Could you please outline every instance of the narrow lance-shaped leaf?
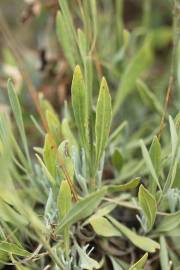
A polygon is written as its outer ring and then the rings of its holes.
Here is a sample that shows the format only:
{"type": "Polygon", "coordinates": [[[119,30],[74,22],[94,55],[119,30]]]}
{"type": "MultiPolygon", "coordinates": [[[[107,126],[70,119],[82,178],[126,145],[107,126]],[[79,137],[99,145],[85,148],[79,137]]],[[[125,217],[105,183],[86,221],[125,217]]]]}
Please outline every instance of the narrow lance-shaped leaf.
{"type": "Polygon", "coordinates": [[[102,265],[95,260],[89,257],[87,253],[85,252],[86,250],[86,248],[82,249],[76,242],[75,244],[76,248],[78,252],[79,256],[81,269],[91,270],[96,269],[98,269],[102,267],[102,265]]]}
{"type": "Polygon", "coordinates": [[[138,91],[144,103],[145,103],[153,109],[154,109],[160,114],[164,113],[163,112],[163,107],[160,102],[157,98],[156,96],[148,87],[142,80],[138,79],[136,83],[138,91]]]}
{"type": "Polygon", "coordinates": [[[172,152],[172,156],[174,156],[176,151],[178,140],[178,138],[176,128],[173,120],[171,116],[169,116],[169,123],[170,127],[171,139],[172,152]]]}
{"type": "Polygon", "coordinates": [[[56,141],[57,144],[59,144],[61,137],[61,131],[60,122],[57,115],[51,110],[47,110],[46,113],[46,117],[48,125],[49,128],[53,136],[56,141]]]}
{"type": "Polygon", "coordinates": [[[172,214],[170,214],[168,215],[163,217],[161,220],[159,225],[158,226],[156,231],[158,232],[162,232],[165,233],[174,229],[180,225],[180,211],[177,212],[172,214]]]}
{"type": "Polygon", "coordinates": [[[118,192],[126,190],[132,189],[138,186],[140,182],[140,178],[137,178],[133,179],[127,183],[126,184],[118,185],[111,185],[107,186],[108,192],[118,192]]]}
{"type": "Polygon", "coordinates": [[[148,169],[149,169],[149,171],[151,174],[153,179],[156,183],[158,186],[161,192],[162,190],[162,189],[159,182],[157,175],[151,160],[150,156],[146,147],[143,141],[141,140],[140,142],[143,156],[148,169]]]}
{"type": "Polygon", "coordinates": [[[143,250],[148,252],[152,252],[152,253],[156,251],[156,249],[159,249],[160,247],[158,243],[147,237],[138,235],[133,231],[128,228],[124,225],[119,222],[113,218],[109,216],[108,217],[108,218],[112,223],[115,226],[120,230],[122,234],[123,234],[136,246],[143,250]]]}
{"type": "MultiPolygon", "coordinates": [[[[64,218],[70,210],[72,206],[72,197],[70,188],[68,183],[65,179],[65,181],[62,181],[60,188],[59,194],[58,197],[57,205],[59,210],[59,214],[60,220],[64,218]]],[[[68,225],[64,227],[64,247],[66,256],[68,256],[69,252],[69,225],[68,225]]]]}
{"type": "Polygon", "coordinates": [[[55,186],[56,182],[54,178],[51,174],[46,166],[39,155],[37,153],[36,156],[38,160],[38,161],[40,164],[44,173],[47,177],[49,181],[50,181],[53,186],[54,184],[55,186]]]}
{"type": "Polygon", "coordinates": [[[88,144],[88,114],[87,101],[85,89],[85,86],[82,73],[81,74],[81,70],[79,66],[76,66],[74,73],[73,78],[71,89],[72,97],[72,103],[74,114],[75,119],[77,127],[79,131],[81,142],[82,146],[86,149],[86,148],[88,144]]]}
{"type": "Polygon", "coordinates": [[[46,134],[45,139],[44,147],[43,151],[43,156],[44,162],[46,166],[49,171],[49,172],[53,177],[54,178],[56,179],[56,154],[51,143],[50,135],[48,134],[46,134]]]}
{"type": "Polygon", "coordinates": [[[60,42],[62,46],[66,57],[68,62],[73,70],[76,60],[74,56],[74,49],[72,39],[67,32],[67,27],[66,29],[67,23],[64,18],[63,14],[59,11],[58,11],[56,19],[56,30],[59,41],[60,42]]]}
{"type": "MultiPolygon", "coordinates": [[[[65,168],[66,168],[66,170],[71,178],[72,179],[73,179],[74,173],[74,167],[73,162],[71,158],[70,149],[70,145],[68,141],[66,140],[62,141],[58,148],[58,153],[60,153],[60,155],[63,159],[65,168]]],[[[62,170],[60,170],[60,173],[63,180],[64,178],[65,180],[66,176],[62,170]]]]}
{"type": "Polygon", "coordinates": [[[169,268],[169,264],[168,253],[166,241],[163,235],[161,235],[160,238],[160,259],[161,269],[164,270],[165,270],[169,268]]]}
{"type": "Polygon", "coordinates": [[[107,191],[107,188],[102,188],[101,190],[97,191],[94,192],[77,202],[71,209],[67,214],[61,221],[57,229],[57,231],[63,230],[65,226],[70,225],[74,223],[91,215],[95,209],[101,201],[107,191]]]}
{"type": "Polygon", "coordinates": [[[149,232],[153,226],[155,220],[157,209],[156,201],[152,194],[142,185],[141,185],[139,189],[138,197],[139,199],[139,203],[143,211],[144,216],[146,217],[147,229],[149,232]]]}
{"type": "Polygon", "coordinates": [[[77,145],[77,142],[74,136],[74,134],[73,134],[69,124],[69,122],[67,118],[64,118],[62,122],[61,129],[63,137],[67,139],[71,145],[77,145]]]}
{"type": "Polygon", "coordinates": [[[100,90],[96,108],[96,120],[95,124],[96,144],[96,167],[97,167],[102,155],[106,145],[108,139],[110,128],[112,113],[111,102],[111,98],[106,80],[103,78],[100,86],[100,90]]]}
{"type": "Polygon", "coordinates": [[[178,137],[176,128],[173,120],[171,116],[169,116],[170,131],[171,135],[171,139],[172,153],[171,164],[169,172],[165,183],[163,188],[163,192],[164,194],[172,187],[175,179],[177,167],[178,161],[178,151],[179,139],[178,137]]]}
{"type": "Polygon", "coordinates": [[[59,212],[59,215],[60,219],[64,218],[70,210],[72,205],[72,197],[70,188],[68,182],[65,180],[63,180],[61,184],[59,193],[58,198],[57,204],[59,212]]]}
{"type": "Polygon", "coordinates": [[[30,256],[31,254],[31,253],[22,248],[15,244],[3,241],[4,242],[0,242],[0,250],[3,251],[8,252],[6,253],[11,253],[15,255],[22,256],[30,256]]]}
{"type": "Polygon", "coordinates": [[[29,152],[28,147],[25,131],[22,115],[22,112],[19,101],[14,88],[13,84],[11,80],[9,80],[8,83],[7,88],[8,86],[8,93],[10,102],[13,112],[16,122],[21,138],[24,147],[25,153],[30,167],[31,169],[31,161],[29,152]]]}
{"type": "Polygon", "coordinates": [[[144,43],[127,67],[123,75],[116,95],[114,104],[113,109],[113,115],[114,117],[117,113],[121,105],[132,90],[138,78],[146,68],[150,65],[152,58],[152,50],[151,48],[152,38],[153,37],[149,36],[145,39],[144,43]]]}
{"type": "MultiPolygon", "coordinates": [[[[161,146],[157,137],[158,136],[155,136],[151,145],[149,152],[152,163],[156,173],[156,174],[158,178],[160,174],[161,164],[161,146]]],[[[151,181],[151,183],[150,184],[149,182],[150,190],[152,193],[156,192],[156,189],[157,185],[155,181],[151,181]]]]}
{"type": "Polygon", "coordinates": [[[148,253],[145,253],[143,257],[130,267],[129,270],[140,270],[144,268],[142,267],[144,267],[148,257],[148,253]]]}
{"type": "Polygon", "coordinates": [[[89,222],[93,228],[96,233],[97,234],[104,237],[113,237],[120,236],[122,235],[118,229],[114,226],[113,226],[111,222],[110,222],[104,217],[102,217],[94,215],[93,217],[89,219],[89,222]]]}

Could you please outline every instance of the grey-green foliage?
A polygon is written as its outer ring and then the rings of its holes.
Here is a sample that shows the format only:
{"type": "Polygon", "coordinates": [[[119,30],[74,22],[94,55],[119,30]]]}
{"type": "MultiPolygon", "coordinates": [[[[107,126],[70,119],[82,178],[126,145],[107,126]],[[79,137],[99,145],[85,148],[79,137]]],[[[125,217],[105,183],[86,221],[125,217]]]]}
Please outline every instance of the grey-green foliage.
{"type": "Polygon", "coordinates": [[[154,197],[142,184],[139,189],[138,197],[139,199],[139,203],[143,211],[143,213],[146,219],[146,225],[147,231],[151,230],[153,225],[154,225],[155,220],[156,216],[157,208],[156,201],[154,197]]]}
{"type": "MultiPolygon", "coordinates": [[[[171,263],[175,269],[179,266],[179,234],[180,230],[179,167],[179,95],[175,84],[179,82],[179,43],[175,52],[176,61],[173,73],[178,75],[178,80],[174,79],[173,92],[170,103],[172,116],[169,117],[169,131],[167,122],[168,114],[164,117],[165,126],[159,137],[160,118],[164,112],[164,97],[169,77],[170,57],[169,44],[175,44],[171,27],[165,22],[167,14],[171,15],[169,4],[158,0],[155,7],[150,0],[135,3],[141,12],[127,20],[124,11],[130,5],[123,0],[83,1],[60,0],[56,20],[56,30],[61,52],[54,70],[58,72],[58,83],[64,83],[64,74],[68,83],[72,80],[71,89],[71,99],[67,93],[67,100],[58,115],[48,101],[40,94],[38,102],[48,128],[42,126],[35,114],[32,117],[35,128],[29,125],[27,108],[19,97],[11,80],[8,84],[8,92],[13,118],[7,113],[0,112],[0,267],[12,262],[17,270],[40,269],[51,269],[81,270],[88,269],[139,270],[147,267],[154,268],[170,269],[171,263]],[[27,133],[36,130],[40,131],[38,140],[33,136],[36,132],[27,133]],[[32,149],[33,143],[38,144],[34,146],[35,154],[32,149]]],[[[42,4],[42,12],[40,16],[45,16],[46,5],[42,4]]],[[[5,58],[8,65],[12,62],[6,52],[5,58]]],[[[36,79],[40,76],[36,69],[36,79]]]]}
{"type": "Polygon", "coordinates": [[[111,118],[111,97],[109,93],[109,91],[106,80],[103,78],[101,82],[99,95],[96,108],[96,120],[95,124],[96,144],[96,164],[98,164],[100,160],[106,145],[108,138],[110,130],[111,118]]]}

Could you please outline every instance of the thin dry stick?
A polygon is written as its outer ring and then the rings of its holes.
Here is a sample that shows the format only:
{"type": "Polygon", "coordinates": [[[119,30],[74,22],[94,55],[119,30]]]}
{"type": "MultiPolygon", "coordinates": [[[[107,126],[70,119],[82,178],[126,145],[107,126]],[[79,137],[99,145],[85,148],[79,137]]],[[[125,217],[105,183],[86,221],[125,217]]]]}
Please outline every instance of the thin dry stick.
{"type": "Polygon", "coordinates": [[[168,108],[170,97],[171,97],[174,85],[174,79],[175,81],[174,74],[174,70],[176,59],[176,55],[177,47],[179,39],[178,23],[179,21],[179,12],[177,4],[177,2],[176,0],[174,1],[173,14],[173,46],[171,63],[169,81],[165,99],[164,108],[160,123],[159,131],[157,135],[159,139],[160,139],[162,132],[164,128],[165,124],[164,125],[166,115],[168,108]]]}
{"type": "Polygon", "coordinates": [[[29,93],[34,103],[35,107],[37,111],[40,116],[42,124],[45,130],[49,133],[53,150],[56,152],[57,157],[60,167],[62,170],[70,187],[74,200],[76,201],[78,200],[78,196],[74,187],[73,183],[65,166],[64,162],[59,153],[57,144],[50,130],[49,129],[46,119],[41,109],[39,101],[38,94],[33,84],[31,79],[26,71],[26,69],[24,64],[22,60],[23,58],[21,52],[23,50],[19,50],[20,46],[16,46],[16,43],[8,26],[1,12],[0,13],[0,26],[1,26],[0,30],[2,33],[6,41],[8,46],[13,53],[16,59],[18,66],[23,77],[27,85],[29,93]]]}

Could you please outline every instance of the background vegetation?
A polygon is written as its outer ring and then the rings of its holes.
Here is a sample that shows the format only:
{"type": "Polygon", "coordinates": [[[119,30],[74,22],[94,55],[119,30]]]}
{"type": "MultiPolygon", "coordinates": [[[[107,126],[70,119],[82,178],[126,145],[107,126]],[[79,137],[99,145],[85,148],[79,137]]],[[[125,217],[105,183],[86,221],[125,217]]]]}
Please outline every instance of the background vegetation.
{"type": "Polygon", "coordinates": [[[1,0],[0,7],[0,88],[0,264],[1,269],[70,269],[130,269],[160,269],[165,270],[180,269],[180,197],[179,126],[180,122],[179,105],[180,69],[180,0],[146,0],[142,1],[125,0],[79,0],[19,1],[1,0]]]}

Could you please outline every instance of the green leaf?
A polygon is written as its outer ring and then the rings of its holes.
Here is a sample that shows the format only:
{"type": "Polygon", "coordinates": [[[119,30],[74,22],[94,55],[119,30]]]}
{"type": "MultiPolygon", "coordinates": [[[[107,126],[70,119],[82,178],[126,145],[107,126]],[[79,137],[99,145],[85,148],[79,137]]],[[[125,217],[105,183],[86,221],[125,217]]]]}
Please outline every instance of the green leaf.
{"type": "Polygon", "coordinates": [[[81,55],[81,56],[83,60],[87,58],[86,57],[88,51],[87,51],[88,49],[88,45],[85,33],[80,29],[78,29],[78,44],[81,55]]]}
{"type": "Polygon", "coordinates": [[[96,233],[97,234],[104,237],[111,237],[120,236],[122,235],[118,229],[114,226],[104,217],[99,217],[94,215],[93,217],[89,219],[89,221],[91,225],[96,233]]]}
{"type": "Polygon", "coordinates": [[[44,150],[43,156],[44,162],[49,172],[52,176],[55,180],[56,178],[56,171],[57,173],[56,164],[56,154],[53,148],[52,142],[51,138],[49,134],[46,134],[45,139],[44,147],[43,152],[44,150]]]}
{"type": "Polygon", "coordinates": [[[160,260],[161,268],[162,270],[166,270],[169,269],[169,265],[168,252],[166,242],[164,236],[160,236],[160,260]]]}
{"type": "Polygon", "coordinates": [[[144,216],[146,217],[147,225],[147,229],[149,232],[152,228],[154,224],[156,216],[157,208],[156,201],[152,194],[142,185],[141,185],[139,189],[138,198],[139,199],[139,203],[143,211],[144,216]]]}
{"type": "Polygon", "coordinates": [[[143,269],[144,266],[148,258],[148,253],[145,253],[143,257],[130,267],[129,270],[139,270],[143,269]]]}
{"type": "Polygon", "coordinates": [[[119,229],[121,233],[125,235],[134,245],[145,251],[150,252],[152,253],[156,251],[156,249],[159,249],[160,247],[158,243],[151,239],[150,238],[138,235],[133,231],[128,228],[124,225],[119,222],[113,218],[109,216],[108,217],[108,218],[112,223],[115,226],[119,229]]]}
{"type": "Polygon", "coordinates": [[[117,148],[116,148],[113,153],[111,159],[112,159],[112,163],[115,168],[118,172],[120,171],[123,165],[124,159],[123,161],[123,157],[119,149],[117,148]]]}
{"type": "Polygon", "coordinates": [[[95,214],[94,214],[88,219],[83,223],[83,225],[87,225],[91,219],[92,220],[93,218],[97,218],[102,217],[107,215],[111,212],[116,208],[116,204],[114,203],[109,203],[103,207],[98,209],[96,213],[95,211],[95,214]]]}
{"type": "Polygon", "coordinates": [[[59,211],[59,215],[60,219],[64,218],[70,210],[72,206],[72,197],[70,188],[68,182],[65,180],[63,180],[61,184],[59,193],[58,198],[57,204],[59,211]]]}
{"type": "Polygon", "coordinates": [[[163,193],[165,194],[168,190],[172,188],[176,175],[177,167],[179,159],[178,154],[178,146],[179,142],[177,133],[175,125],[173,120],[171,116],[169,116],[170,129],[171,137],[172,152],[171,163],[170,169],[165,183],[163,189],[163,193]]]}
{"type": "Polygon", "coordinates": [[[81,70],[79,66],[76,66],[73,77],[71,89],[72,97],[72,103],[74,114],[75,119],[76,123],[80,136],[80,138],[82,146],[86,149],[88,144],[88,118],[87,101],[86,97],[85,86],[82,73],[81,74],[81,70]]]}
{"type": "Polygon", "coordinates": [[[116,204],[114,203],[110,203],[108,204],[103,207],[98,209],[96,213],[92,216],[91,217],[91,218],[96,217],[100,217],[104,216],[108,214],[113,210],[116,208],[116,204]]]}
{"type": "Polygon", "coordinates": [[[21,247],[20,247],[17,245],[12,243],[6,242],[2,241],[4,242],[0,242],[0,250],[3,251],[14,254],[15,255],[26,257],[26,256],[30,256],[31,254],[31,253],[25,250],[21,247]]]}
{"type": "Polygon", "coordinates": [[[159,234],[159,232],[165,233],[169,231],[173,230],[180,225],[180,211],[177,212],[172,214],[170,214],[167,216],[162,217],[160,222],[156,230],[159,234]]]}
{"type": "Polygon", "coordinates": [[[76,35],[75,29],[72,17],[70,12],[69,5],[67,0],[59,0],[59,5],[63,14],[65,22],[66,22],[66,35],[69,35],[72,39],[72,43],[74,46],[76,35]]]}
{"type": "Polygon", "coordinates": [[[111,185],[107,186],[108,192],[117,192],[127,190],[132,189],[138,186],[140,182],[140,178],[137,178],[133,179],[129,182],[127,184],[117,185],[111,185]]]}
{"type": "Polygon", "coordinates": [[[28,145],[26,137],[24,125],[22,115],[22,113],[19,101],[15,90],[13,84],[11,80],[8,80],[8,86],[7,84],[8,90],[8,94],[10,102],[13,112],[16,122],[19,132],[23,145],[25,152],[30,168],[32,167],[30,156],[28,148],[28,145]]]}
{"type": "MultiPolygon", "coordinates": [[[[59,210],[59,214],[60,220],[64,218],[68,213],[70,210],[72,206],[72,199],[71,190],[67,181],[65,179],[61,184],[59,193],[58,197],[57,206],[59,210]]],[[[70,240],[69,225],[68,225],[64,227],[64,246],[66,257],[68,257],[69,252],[70,240]]]]}
{"type": "Polygon", "coordinates": [[[169,116],[169,123],[170,127],[171,139],[172,153],[172,157],[174,156],[176,151],[178,140],[178,138],[176,128],[173,120],[171,116],[169,116]]]}
{"type": "Polygon", "coordinates": [[[114,117],[117,113],[121,105],[124,101],[126,97],[130,94],[138,78],[150,64],[152,60],[151,39],[151,35],[145,39],[144,43],[137,53],[132,59],[125,70],[125,71],[121,79],[120,85],[119,85],[116,96],[115,95],[115,100],[113,108],[113,115],[114,117]]]}
{"type": "Polygon", "coordinates": [[[152,109],[154,109],[160,114],[164,113],[163,112],[163,107],[157,98],[155,94],[151,91],[150,90],[148,87],[142,80],[138,79],[136,83],[140,96],[141,96],[144,103],[152,107],[152,109]]]}
{"type": "Polygon", "coordinates": [[[26,218],[21,215],[6,203],[2,200],[0,198],[0,218],[3,220],[12,224],[16,224],[16,227],[21,228],[26,225],[27,226],[28,224],[28,220],[27,222],[26,218]]]}
{"type": "Polygon", "coordinates": [[[162,191],[156,172],[151,159],[147,149],[142,139],[140,142],[143,156],[146,164],[148,168],[150,173],[151,173],[153,179],[156,183],[158,186],[160,190],[161,191],[162,191]]]}
{"type": "Polygon", "coordinates": [[[46,117],[49,129],[50,129],[51,133],[55,139],[57,144],[60,142],[61,136],[61,129],[59,120],[56,114],[51,110],[47,110],[46,113],[46,117]]]}
{"type": "Polygon", "coordinates": [[[110,128],[112,111],[111,104],[111,98],[106,80],[103,78],[101,82],[99,95],[96,108],[96,119],[95,124],[96,144],[96,169],[98,165],[102,156],[104,150],[108,139],[110,128]]]}
{"type": "Polygon", "coordinates": [[[65,56],[66,56],[67,60],[70,65],[72,69],[74,69],[76,61],[75,57],[76,55],[74,51],[75,47],[74,45],[74,41],[71,34],[70,36],[69,33],[67,31],[68,23],[67,25],[67,20],[64,16],[60,11],[58,11],[56,19],[56,30],[57,36],[63,48],[65,56]]]}
{"type": "Polygon", "coordinates": [[[69,141],[70,145],[77,145],[77,142],[71,129],[69,123],[68,119],[64,118],[62,122],[61,127],[62,134],[64,138],[65,139],[69,141]]]}
{"type": "Polygon", "coordinates": [[[102,188],[101,190],[97,191],[94,192],[84,198],[79,200],[71,209],[67,214],[62,220],[59,225],[57,229],[59,231],[63,229],[66,225],[70,225],[74,223],[91,215],[107,192],[107,188],[102,188]]]}
{"type": "Polygon", "coordinates": [[[123,121],[112,133],[109,138],[109,145],[110,143],[117,144],[115,143],[119,144],[119,140],[121,136],[121,134],[125,127],[127,127],[127,123],[128,125],[127,121],[123,121]]]}
{"type": "MultiPolygon", "coordinates": [[[[69,142],[66,140],[62,142],[58,148],[58,151],[64,162],[64,165],[71,179],[73,179],[74,173],[74,165],[72,160],[71,157],[69,142]]],[[[65,173],[61,170],[61,174],[63,179],[67,178],[65,177],[67,176],[63,174],[65,173]]]]}
{"type": "Polygon", "coordinates": [[[122,260],[118,259],[117,257],[109,256],[110,259],[113,267],[113,270],[127,270],[128,268],[128,264],[122,260]]]}
{"type": "Polygon", "coordinates": [[[51,174],[48,169],[43,162],[41,158],[38,154],[35,154],[36,158],[37,156],[38,161],[40,164],[44,173],[47,177],[49,181],[50,181],[52,185],[55,185],[56,181],[55,180],[51,174]]]}
{"type": "MultiPolygon", "coordinates": [[[[149,152],[150,157],[154,168],[157,176],[158,178],[160,174],[161,164],[161,146],[157,137],[158,136],[155,136],[151,145],[149,152]]],[[[150,188],[151,192],[155,192],[156,190],[156,186],[157,186],[155,182],[153,181],[154,182],[150,183],[150,188]]]]}
{"type": "Polygon", "coordinates": [[[76,245],[75,245],[77,249],[80,259],[80,265],[81,269],[85,269],[90,270],[97,269],[101,268],[102,265],[100,264],[95,260],[89,257],[83,249],[76,243],[76,245]]]}

